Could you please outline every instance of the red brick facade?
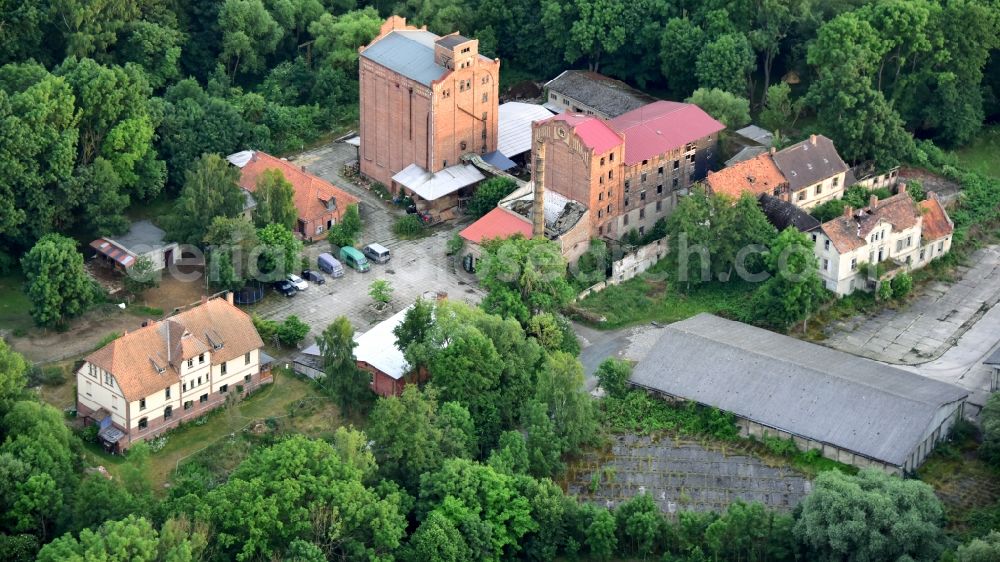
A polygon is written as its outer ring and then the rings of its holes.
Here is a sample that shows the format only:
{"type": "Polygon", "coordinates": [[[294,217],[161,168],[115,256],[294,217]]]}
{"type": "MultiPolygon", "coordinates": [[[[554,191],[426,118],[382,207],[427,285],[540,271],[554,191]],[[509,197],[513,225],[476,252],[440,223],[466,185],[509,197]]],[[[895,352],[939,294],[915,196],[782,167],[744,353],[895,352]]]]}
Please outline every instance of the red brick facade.
{"type": "Polygon", "coordinates": [[[405,19],[393,16],[383,24],[380,34],[369,46],[362,48],[359,67],[360,101],[360,168],[362,173],[395,191],[391,177],[413,163],[433,173],[460,163],[461,155],[469,153],[482,154],[496,149],[498,133],[498,85],[500,61],[478,55],[478,41],[451,35],[441,38],[406,24],[405,19]],[[365,51],[393,33],[415,38],[411,46],[400,50],[419,54],[419,60],[410,66],[422,65],[439,69],[439,76],[425,83],[400,73],[406,68],[391,68],[365,56],[365,51]]]}

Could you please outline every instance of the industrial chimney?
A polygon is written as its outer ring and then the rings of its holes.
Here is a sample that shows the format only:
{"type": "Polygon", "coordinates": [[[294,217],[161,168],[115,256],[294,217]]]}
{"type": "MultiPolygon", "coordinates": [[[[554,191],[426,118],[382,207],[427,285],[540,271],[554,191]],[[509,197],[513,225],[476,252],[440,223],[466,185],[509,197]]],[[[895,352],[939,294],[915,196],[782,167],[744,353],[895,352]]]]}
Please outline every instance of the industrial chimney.
{"type": "Polygon", "coordinates": [[[539,141],[535,149],[534,180],[533,221],[533,229],[532,233],[533,237],[540,237],[544,236],[545,230],[544,207],[544,188],[545,162],[545,142],[539,141]]]}

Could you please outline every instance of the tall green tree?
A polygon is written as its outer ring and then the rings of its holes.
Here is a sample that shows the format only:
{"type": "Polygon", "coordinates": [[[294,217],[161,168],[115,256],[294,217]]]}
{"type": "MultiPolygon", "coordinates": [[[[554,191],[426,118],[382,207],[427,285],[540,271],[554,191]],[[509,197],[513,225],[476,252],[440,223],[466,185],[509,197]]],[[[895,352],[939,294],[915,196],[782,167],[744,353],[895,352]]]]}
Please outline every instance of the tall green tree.
{"type": "Polygon", "coordinates": [[[334,320],[316,340],[323,357],[324,377],[321,382],[326,390],[334,397],[342,411],[346,414],[366,408],[371,399],[372,391],[369,382],[370,375],[358,368],[354,356],[354,347],[358,344],[353,340],[354,330],[347,318],[342,316],[334,320]]]}
{"type": "Polygon", "coordinates": [[[11,403],[21,396],[27,382],[27,376],[28,364],[21,355],[8,346],[5,340],[0,339],[0,415],[4,414],[11,403]]]}
{"type": "Polygon", "coordinates": [[[776,328],[783,329],[800,320],[807,322],[810,315],[827,297],[827,293],[818,275],[816,259],[813,252],[813,244],[805,234],[789,227],[775,239],[764,259],[771,277],[756,290],[754,297],[754,305],[756,310],[760,311],[759,321],[776,328]]]}
{"type": "Polygon", "coordinates": [[[283,279],[286,275],[295,271],[300,267],[303,244],[288,227],[280,224],[272,223],[258,230],[257,236],[262,246],[257,265],[261,276],[265,280],[273,280],[283,279]]]}
{"type": "Polygon", "coordinates": [[[275,51],[284,34],[283,30],[268,11],[261,0],[225,0],[219,10],[218,22],[222,33],[222,48],[219,60],[225,64],[230,77],[235,77],[242,73],[257,73],[264,69],[266,56],[275,51]]]}
{"type": "Polygon", "coordinates": [[[480,184],[469,203],[467,209],[472,216],[478,218],[483,216],[496,208],[499,201],[512,192],[518,186],[513,180],[503,177],[494,177],[480,184]]]}
{"type": "Polygon", "coordinates": [[[750,122],[749,101],[730,92],[716,88],[697,88],[686,101],[696,105],[730,129],[737,129],[750,122]]]}
{"type": "Polygon", "coordinates": [[[717,88],[735,95],[741,95],[749,92],[750,75],[755,68],[753,53],[749,42],[745,35],[734,33],[723,35],[706,45],[696,61],[695,72],[700,86],[707,89],[717,88]]]}
{"type": "Polygon", "coordinates": [[[426,341],[434,324],[434,304],[421,298],[417,300],[407,312],[403,320],[393,331],[396,341],[396,347],[405,353],[411,344],[426,341]]]}
{"type": "Polygon", "coordinates": [[[362,228],[362,224],[357,204],[350,204],[345,210],[341,220],[330,229],[328,233],[327,238],[331,245],[337,248],[351,246],[355,245],[356,239],[362,228]]]}
{"type": "Polygon", "coordinates": [[[216,154],[203,154],[187,173],[184,187],[174,206],[172,213],[165,219],[168,237],[183,243],[198,245],[202,243],[212,222],[215,217],[235,217],[242,213],[246,202],[243,192],[238,183],[239,175],[238,169],[230,165],[228,161],[216,154]]]}
{"type": "Polygon", "coordinates": [[[906,558],[918,561],[938,560],[942,545],[943,508],[929,485],[916,480],[904,480],[875,469],[866,469],[853,476],[837,471],[822,472],[815,480],[813,490],[801,503],[801,512],[794,526],[795,537],[804,546],[809,558],[821,560],[896,560],[906,558]]]}
{"type": "Polygon", "coordinates": [[[83,256],[76,248],[76,243],[72,239],[56,234],[48,234],[38,241],[22,259],[22,269],[27,279],[25,290],[32,304],[31,314],[36,323],[43,326],[64,324],[67,320],[84,312],[95,301],[96,289],[83,267],[83,256]]]}
{"type": "Polygon", "coordinates": [[[294,201],[295,189],[284,176],[280,170],[275,169],[264,171],[258,179],[254,195],[257,205],[254,211],[254,222],[260,229],[270,224],[280,224],[291,230],[297,223],[298,214],[294,201]]]}
{"type": "Polygon", "coordinates": [[[542,312],[557,312],[573,298],[574,292],[566,279],[566,263],[556,243],[545,239],[525,239],[517,236],[509,239],[490,241],[483,246],[485,251],[479,269],[480,282],[489,292],[482,305],[486,311],[516,318],[522,325],[526,325],[532,315],[542,312]]]}
{"type": "Polygon", "coordinates": [[[442,448],[444,434],[437,421],[438,407],[435,392],[424,393],[414,385],[407,385],[400,397],[380,397],[370,416],[367,433],[374,443],[373,449],[382,476],[398,483],[405,488],[414,492],[418,489],[421,475],[439,469],[445,458],[442,448]]]}
{"type": "Polygon", "coordinates": [[[309,25],[309,32],[314,38],[314,55],[319,63],[355,73],[358,56],[358,47],[368,44],[379,32],[382,20],[375,8],[367,7],[360,10],[356,10],[337,16],[327,13],[321,16],[309,25]]]}
{"type": "Polygon", "coordinates": [[[250,222],[241,217],[233,218],[218,216],[213,218],[203,240],[208,249],[208,268],[206,273],[209,283],[214,287],[235,291],[243,287],[253,274],[256,268],[256,263],[250,263],[255,256],[254,251],[259,243],[256,230],[250,222]]]}
{"type": "Polygon", "coordinates": [[[686,97],[698,87],[695,62],[705,43],[705,35],[701,28],[687,18],[671,18],[666,22],[661,35],[660,57],[662,73],[672,94],[678,98],[686,97]]]}

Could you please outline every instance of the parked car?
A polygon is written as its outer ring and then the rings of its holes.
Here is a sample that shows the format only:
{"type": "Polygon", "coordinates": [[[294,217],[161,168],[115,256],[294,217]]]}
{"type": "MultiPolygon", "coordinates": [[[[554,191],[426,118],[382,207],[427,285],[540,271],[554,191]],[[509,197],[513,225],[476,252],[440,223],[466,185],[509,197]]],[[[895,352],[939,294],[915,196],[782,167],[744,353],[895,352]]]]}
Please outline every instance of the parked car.
{"type": "Polygon", "coordinates": [[[374,263],[383,264],[389,262],[391,257],[389,249],[377,243],[371,243],[364,247],[363,252],[366,257],[374,263]]]}
{"type": "Polygon", "coordinates": [[[290,282],[286,280],[282,280],[275,283],[275,290],[280,293],[287,297],[293,297],[298,292],[294,286],[290,282]]]}
{"type": "Polygon", "coordinates": [[[321,253],[317,259],[317,264],[319,268],[329,274],[334,278],[338,278],[344,276],[344,269],[342,264],[329,253],[321,253]]]}
{"type": "Polygon", "coordinates": [[[308,289],[309,285],[305,280],[298,276],[294,274],[288,274],[287,280],[296,290],[303,291],[308,289]]]}
{"type": "Polygon", "coordinates": [[[367,259],[360,251],[350,246],[341,248],[340,255],[340,259],[348,266],[353,268],[359,272],[363,273],[369,271],[371,266],[367,259]]]}
{"type": "Polygon", "coordinates": [[[325,284],[325,278],[322,274],[317,271],[307,269],[302,271],[302,277],[307,281],[315,283],[319,285],[325,284]]]}

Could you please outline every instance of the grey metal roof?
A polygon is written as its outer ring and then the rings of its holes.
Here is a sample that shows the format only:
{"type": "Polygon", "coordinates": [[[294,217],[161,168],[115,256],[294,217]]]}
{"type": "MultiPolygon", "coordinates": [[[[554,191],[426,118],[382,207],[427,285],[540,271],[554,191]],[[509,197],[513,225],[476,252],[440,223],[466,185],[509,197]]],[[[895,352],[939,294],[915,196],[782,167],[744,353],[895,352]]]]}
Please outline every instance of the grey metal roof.
{"type": "Polygon", "coordinates": [[[457,164],[432,173],[414,163],[392,176],[393,181],[409,189],[424,200],[432,201],[483,180],[485,176],[474,166],[467,164],[457,164]]]}
{"type": "Polygon", "coordinates": [[[441,46],[450,49],[457,45],[468,41],[470,39],[458,34],[450,35],[437,39],[436,43],[441,46]]]}
{"type": "Polygon", "coordinates": [[[141,220],[131,224],[128,232],[122,235],[113,237],[113,240],[121,245],[125,248],[136,253],[145,253],[153,249],[163,247],[164,245],[165,232],[156,226],[149,220],[141,220]]]}
{"type": "Polygon", "coordinates": [[[552,114],[542,106],[530,103],[516,102],[507,102],[498,106],[498,150],[509,158],[529,151],[531,147],[532,126],[533,122],[550,118],[552,114]]]}
{"type": "Polygon", "coordinates": [[[773,142],[773,135],[771,132],[756,125],[751,124],[739,130],[735,131],[736,134],[755,142],[766,147],[770,147],[773,142]]]}
{"type": "Polygon", "coordinates": [[[985,365],[996,365],[1000,366],[1000,348],[997,348],[984,362],[985,365]]]}
{"type": "Polygon", "coordinates": [[[709,314],[701,314],[690,319],[670,325],[652,350],[634,369],[633,384],[719,408],[771,427],[848,450],[896,466],[902,466],[927,433],[935,416],[943,406],[963,400],[969,393],[961,388],[838,351],[709,314]]]}
{"type": "Polygon", "coordinates": [[[419,30],[396,30],[381,38],[361,52],[361,56],[427,86],[445,74],[448,70],[437,64],[434,59],[434,43],[440,38],[431,32],[419,30]]]}
{"type": "Polygon", "coordinates": [[[838,154],[831,140],[823,135],[816,135],[777,152],[773,156],[774,162],[788,181],[792,192],[812,185],[840,173],[848,171],[848,167],[838,154]]]}
{"type": "Polygon", "coordinates": [[[820,221],[792,203],[767,194],[761,194],[758,199],[759,206],[769,222],[781,231],[791,226],[802,232],[808,232],[821,227],[820,221]]]}
{"type": "Polygon", "coordinates": [[[767,148],[760,146],[748,146],[743,148],[728,160],[725,161],[725,167],[729,167],[741,162],[751,159],[767,151],[767,148]]]}
{"type": "Polygon", "coordinates": [[[613,118],[658,100],[634,88],[623,82],[591,71],[579,70],[567,70],[546,84],[545,88],[571,98],[597,110],[609,118],[613,118]]]}

